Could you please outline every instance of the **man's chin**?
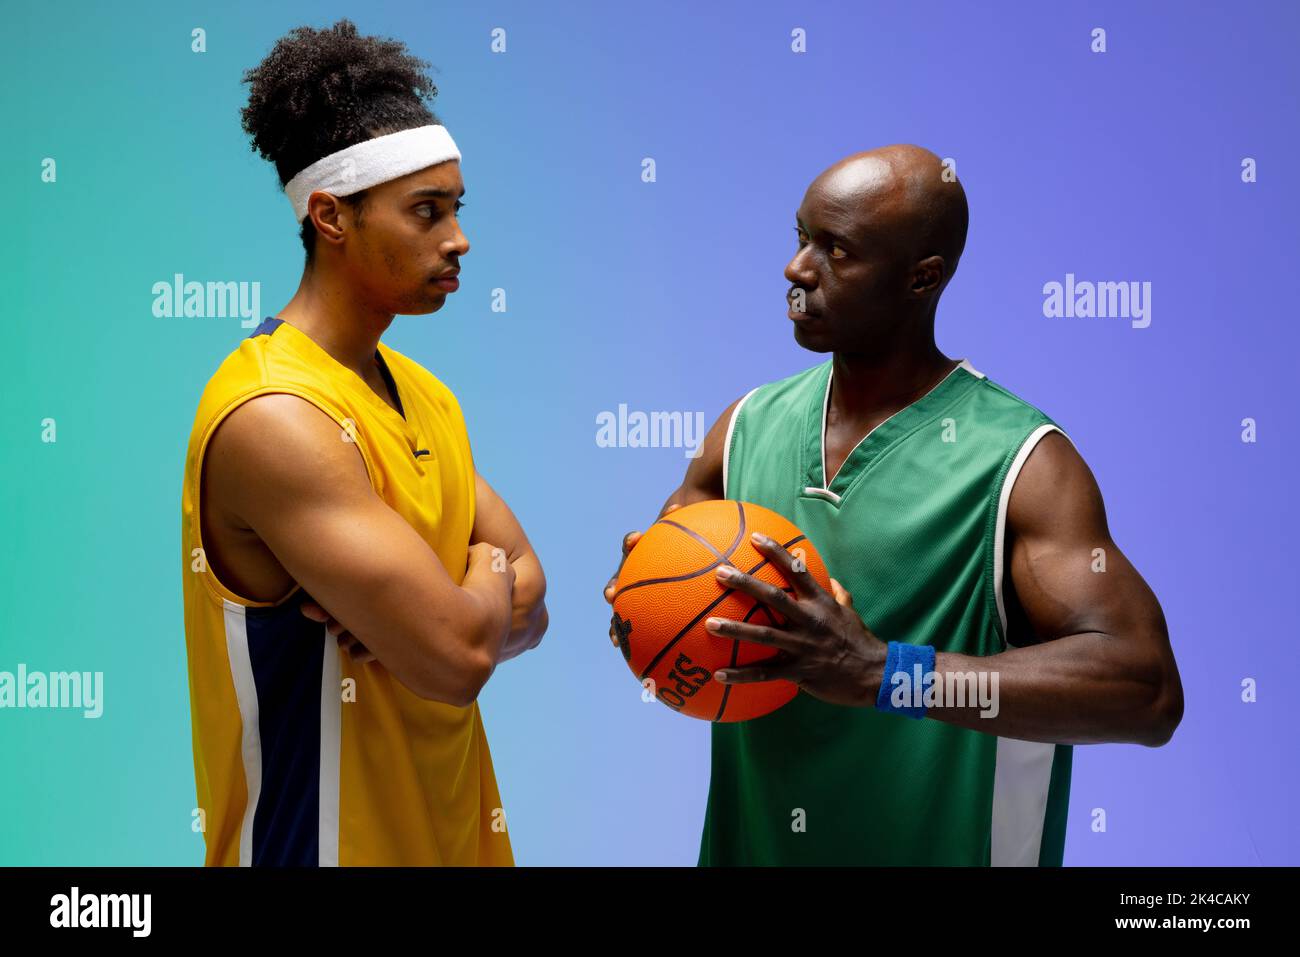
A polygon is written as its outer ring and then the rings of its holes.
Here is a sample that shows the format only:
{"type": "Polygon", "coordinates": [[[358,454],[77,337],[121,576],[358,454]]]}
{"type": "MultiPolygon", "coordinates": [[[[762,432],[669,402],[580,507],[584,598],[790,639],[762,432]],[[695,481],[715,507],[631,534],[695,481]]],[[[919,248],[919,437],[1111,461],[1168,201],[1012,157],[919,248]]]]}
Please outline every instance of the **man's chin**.
{"type": "Polygon", "coordinates": [[[426,315],[434,313],[442,309],[446,303],[447,299],[447,293],[437,292],[430,298],[421,303],[414,304],[407,310],[401,313],[407,315],[426,315]]]}
{"type": "Polygon", "coordinates": [[[821,353],[834,351],[834,344],[827,330],[814,330],[795,322],[793,332],[796,343],[806,350],[821,353]]]}

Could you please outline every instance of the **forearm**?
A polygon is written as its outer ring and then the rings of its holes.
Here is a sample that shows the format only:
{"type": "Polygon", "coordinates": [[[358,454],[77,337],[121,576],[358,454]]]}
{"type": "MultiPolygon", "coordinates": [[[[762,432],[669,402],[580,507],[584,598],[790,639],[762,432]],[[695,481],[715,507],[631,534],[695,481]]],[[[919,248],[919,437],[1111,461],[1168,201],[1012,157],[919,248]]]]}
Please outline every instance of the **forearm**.
{"type": "Polygon", "coordinates": [[[469,625],[464,634],[467,653],[474,662],[490,665],[496,661],[513,628],[512,590],[508,582],[503,583],[501,579],[511,573],[509,567],[497,571],[493,562],[481,562],[471,567],[462,583],[462,595],[472,608],[469,625]]]}
{"type": "MultiPolygon", "coordinates": [[[[937,706],[927,706],[927,719],[1016,739],[1065,744],[1123,742],[1157,746],[1167,741],[1181,714],[1181,693],[1159,662],[1133,653],[1142,644],[1114,634],[1084,633],[984,657],[938,652],[934,668],[943,684],[937,706]]],[[[870,677],[872,698],[880,689],[881,669],[870,677]]]]}
{"type": "Polygon", "coordinates": [[[540,563],[531,551],[512,563],[516,574],[512,598],[512,611],[510,631],[502,645],[496,659],[498,663],[515,657],[535,647],[539,643],[549,624],[549,617],[545,603],[545,582],[540,563]]]}
{"type": "Polygon", "coordinates": [[[500,663],[518,656],[536,647],[540,642],[549,624],[549,616],[544,603],[538,603],[528,614],[525,620],[513,628],[502,647],[496,662],[500,663]]]}

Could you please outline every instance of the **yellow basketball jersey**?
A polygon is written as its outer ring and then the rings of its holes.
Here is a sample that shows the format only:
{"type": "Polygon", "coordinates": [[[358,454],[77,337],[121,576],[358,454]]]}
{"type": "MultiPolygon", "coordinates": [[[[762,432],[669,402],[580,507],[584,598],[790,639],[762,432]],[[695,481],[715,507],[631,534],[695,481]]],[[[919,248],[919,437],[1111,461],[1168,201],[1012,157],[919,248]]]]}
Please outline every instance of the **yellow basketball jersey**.
{"type": "Polygon", "coordinates": [[[423,699],[408,691],[377,661],[357,665],[322,625],[300,614],[304,592],[298,585],[276,602],[258,602],[236,594],[217,578],[202,555],[199,484],[204,450],[216,427],[238,404],[263,393],[291,393],[310,401],[336,421],[360,451],[374,491],[423,536],[458,585],[464,577],[475,510],[475,474],[463,416],[452,392],[419,364],[380,343],[376,356],[402,411],[397,411],[301,330],[269,317],[219,366],[201,397],[186,456],[182,503],[183,591],[195,769],[208,865],[512,865],[513,858],[478,703],[463,708],[423,699]]]}

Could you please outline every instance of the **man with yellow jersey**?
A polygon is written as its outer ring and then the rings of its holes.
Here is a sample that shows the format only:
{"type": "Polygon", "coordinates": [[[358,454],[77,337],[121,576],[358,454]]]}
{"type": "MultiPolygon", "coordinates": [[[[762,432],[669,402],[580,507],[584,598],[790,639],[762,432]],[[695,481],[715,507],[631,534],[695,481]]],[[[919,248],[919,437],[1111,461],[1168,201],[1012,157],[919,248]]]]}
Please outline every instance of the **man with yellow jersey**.
{"type": "Polygon", "coordinates": [[[547,626],[542,566],[513,513],[475,469],[463,416],[453,393],[421,365],[379,342],[394,316],[436,312],[458,285],[459,260],[470,248],[456,218],[464,192],[458,149],[425,103],[437,90],[401,43],[358,34],[346,19],[325,30],[295,29],[245,79],[252,87],[242,120],[256,150],[274,163],[300,226],[307,259],[299,289],[278,315],[266,318],[222,363],[202,393],[187,452],[182,501],[183,590],[197,790],[209,865],[510,865],[513,858],[477,698],[498,663],[536,646],[547,626]]]}

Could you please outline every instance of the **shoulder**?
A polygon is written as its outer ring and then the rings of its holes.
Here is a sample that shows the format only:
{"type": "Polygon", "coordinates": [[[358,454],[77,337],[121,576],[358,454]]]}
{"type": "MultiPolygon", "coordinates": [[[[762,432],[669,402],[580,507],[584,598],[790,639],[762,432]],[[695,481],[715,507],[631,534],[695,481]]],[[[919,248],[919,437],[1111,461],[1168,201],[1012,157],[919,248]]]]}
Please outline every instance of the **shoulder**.
{"type": "Polygon", "coordinates": [[[268,320],[247,336],[224,358],[206,384],[198,405],[195,425],[196,439],[215,428],[233,408],[258,394],[277,390],[311,396],[332,410],[336,404],[331,399],[336,390],[300,353],[292,348],[283,329],[288,325],[268,320]]]}
{"type": "Polygon", "coordinates": [[[774,415],[789,413],[799,416],[806,414],[808,404],[819,396],[824,396],[829,376],[831,359],[780,379],[758,385],[742,396],[733,406],[736,422],[761,414],[765,420],[774,415]]]}
{"type": "Polygon", "coordinates": [[[368,487],[374,470],[363,443],[358,441],[354,418],[335,390],[293,350],[286,347],[283,335],[274,335],[278,327],[265,323],[254,334],[243,339],[222,362],[205,387],[197,409],[186,460],[185,483],[194,495],[202,479],[218,502],[233,507],[254,493],[261,498],[287,495],[302,496],[332,482],[338,488],[349,487],[355,478],[368,487]]]}
{"type": "Polygon", "coordinates": [[[1084,492],[1089,485],[1095,491],[1096,484],[1085,462],[1063,428],[1039,407],[1001,383],[980,372],[963,359],[962,368],[978,380],[968,394],[989,440],[1000,438],[999,450],[1005,449],[1003,493],[1009,531],[1022,531],[1030,528],[1040,517],[1050,514],[1054,497],[1070,495],[1075,501],[1092,497],[1084,492]]]}
{"type": "Polygon", "coordinates": [[[976,437],[979,447],[985,450],[991,467],[1000,462],[999,478],[1002,493],[1020,485],[1030,461],[1034,461],[1033,471],[1041,471],[1043,461],[1055,451],[1054,459],[1062,454],[1059,444],[1078,458],[1064,428],[1039,407],[976,369],[963,359],[958,373],[972,377],[970,387],[960,392],[954,411],[974,431],[967,433],[976,437]]]}
{"type": "Polygon", "coordinates": [[[965,359],[958,368],[975,380],[969,394],[975,402],[1005,417],[1010,425],[1018,427],[1049,425],[1059,428],[1050,416],[1037,406],[1001,383],[976,369],[965,359]]]}
{"type": "Polygon", "coordinates": [[[366,465],[355,440],[324,410],[310,400],[295,394],[272,392],[249,396],[222,419],[213,432],[205,456],[205,479],[239,515],[257,503],[268,508],[328,492],[339,495],[370,490],[366,465]]]}
{"type": "Polygon", "coordinates": [[[751,420],[753,406],[763,407],[758,414],[766,427],[770,426],[773,408],[802,409],[805,405],[799,397],[811,382],[816,388],[824,388],[824,383],[816,385],[827,372],[829,361],[790,376],[752,388],[732,401],[715,420],[705,437],[700,450],[688,466],[684,488],[691,487],[707,497],[720,497],[725,494],[728,465],[733,447],[739,439],[741,420],[751,420]]]}
{"type": "Polygon", "coordinates": [[[218,411],[242,394],[257,388],[268,381],[268,372],[264,354],[266,342],[264,337],[260,340],[247,337],[221,361],[206,383],[199,402],[199,411],[201,419],[205,410],[218,411]]]}
{"type": "Polygon", "coordinates": [[[267,386],[271,380],[265,355],[266,336],[260,339],[246,338],[222,360],[204,385],[197,404],[191,433],[187,458],[192,465],[198,459],[213,432],[238,405],[267,386]]]}
{"type": "Polygon", "coordinates": [[[733,400],[715,420],[710,432],[717,439],[729,438],[742,414],[748,414],[751,409],[760,406],[770,407],[774,404],[788,403],[792,393],[801,394],[809,388],[824,389],[829,365],[827,361],[784,378],[753,387],[733,400]]]}
{"type": "Polygon", "coordinates": [[[828,358],[822,362],[794,373],[783,378],[759,385],[751,391],[754,396],[773,397],[801,391],[824,389],[829,375],[832,359],[828,358]]]}
{"type": "Polygon", "coordinates": [[[1021,534],[1058,533],[1071,529],[1101,535],[1107,530],[1105,511],[1100,488],[1089,466],[1071,440],[1055,426],[1046,426],[1031,444],[1027,442],[1021,451],[1022,461],[1008,500],[1007,525],[1012,532],[1021,534]]]}

